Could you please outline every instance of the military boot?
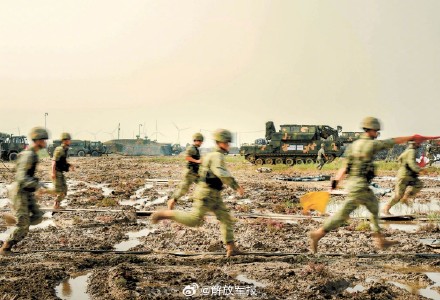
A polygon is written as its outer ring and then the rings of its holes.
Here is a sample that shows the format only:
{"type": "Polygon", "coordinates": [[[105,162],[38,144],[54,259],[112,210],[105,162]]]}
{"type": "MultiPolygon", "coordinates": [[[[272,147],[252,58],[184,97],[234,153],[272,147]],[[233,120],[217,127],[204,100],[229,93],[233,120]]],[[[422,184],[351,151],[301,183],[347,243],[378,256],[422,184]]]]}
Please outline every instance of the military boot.
{"type": "Polygon", "coordinates": [[[394,245],[400,244],[399,243],[398,241],[388,240],[380,233],[374,233],[373,236],[375,243],[376,248],[381,249],[379,250],[384,250],[394,245]]]}
{"type": "Polygon", "coordinates": [[[226,245],[226,256],[229,257],[242,254],[245,252],[240,251],[236,246],[234,242],[228,242],[226,245]]]}
{"type": "Polygon", "coordinates": [[[169,210],[173,210],[177,201],[175,199],[171,198],[172,199],[168,200],[167,205],[169,210]]]}
{"type": "Polygon", "coordinates": [[[11,242],[4,242],[2,247],[0,249],[0,256],[10,256],[14,255],[14,252],[11,251],[11,249],[13,245],[11,242]]]}
{"type": "Polygon", "coordinates": [[[3,214],[3,217],[7,226],[12,226],[16,224],[17,222],[16,218],[11,214],[7,213],[3,214]]]}
{"type": "Polygon", "coordinates": [[[170,219],[172,216],[172,211],[168,210],[164,210],[156,212],[151,215],[151,222],[152,224],[156,224],[161,220],[170,219]]]}
{"type": "Polygon", "coordinates": [[[383,207],[382,212],[383,214],[388,216],[392,214],[390,212],[389,210],[391,209],[391,205],[387,204],[383,207]]]}
{"type": "Polygon", "coordinates": [[[311,250],[313,254],[317,253],[317,249],[319,240],[326,235],[326,233],[323,228],[319,228],[318,230],[314,231],[309,234],[309,240],[310,250],[311,250]]]}

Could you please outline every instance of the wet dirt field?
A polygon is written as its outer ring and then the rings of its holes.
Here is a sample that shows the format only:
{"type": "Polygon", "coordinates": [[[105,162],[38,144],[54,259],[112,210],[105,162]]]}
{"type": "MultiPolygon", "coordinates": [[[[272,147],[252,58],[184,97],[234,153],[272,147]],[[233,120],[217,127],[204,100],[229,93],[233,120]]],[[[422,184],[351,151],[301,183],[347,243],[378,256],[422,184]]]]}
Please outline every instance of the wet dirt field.
{"type": "MultiPolygon", "coordinates": [[[[13,249],[20,254],[13,257],[0,257],[0,299],[186,299],[190,294],[194,298],[253,299],[440,299],[440,257],[419,254],[437,254],[436,250],[421,243],[419,239],[440,239],[440,229],[436,220],[440,215],[440,181],[438,176],[428,175],[421,177],[425,187],[411,206],[398,204],[390,211],[397,215],[415,214],[421,218],[408,222],[382,222],[385,236],[398,240],[401,244],[385,251],[379,251],[374,248],[369,227],[363,218],[369,215],[364,209],[356,210],[346,225],[330,233],[321,240],[317,256],[309,253],[307,233],[320,226],[325,218],[307,217],[285,219],[255,218],[244,217],[243,214],[300,214],[299,197],[310,191],[327,190],[331,182],[292,182],[273,180],[280,174],[290,176],[332,175],[335,171],[297,171],[295,167],[272,173],[257,173],[256,167],[239,158],[228,158],[228,167],[245,190],[245,196],[240,198],[229,188],[223,191],[224,199],[236,219],[235,234],[238,246],[244,251],[262,253],[226,258],[224,247],[221,242],[219,225],[214,216],[207,216],[202,227],[190,228],[168,221],[154,225],[149,222],[149,218],[136,216],[135,210],[147,211],[165,208],[167,198],[178,184],[184,165],[182,156],[165,158],[108,156],[104,157],[70,158],[77,170],[67,173],[69,192],[62,205],[67,208],[89,209],[91,211],[47,212],[42,223],[32,227],[27,237],[13,249]],[[118,253],[98,253],[80,252],[80,250],[122,250],[118,253]],[[275,253],[290,253],[290,255],[266,256],[275,253]]],[[[14,174],[0,166],[0,210],[9,210],[6,186],[12,182],[14,174]]],[[[393,188],[395,171],[381,172],[375,182],[384,188],[393,188]]],[[[50,159],[43,159],[38,169],[38,177],[43,181],[50,181],[50,159]]],[[[334,195],[328,206],[328,214],[335,212],[344,200],[344,195],[334,195]]],[[[176,204],[176,209],[190,210],[191,205],[190,193],[176,204]]],[[[12,229],[0,218],[0,241],[4,240],[12,229]]],[[[43,194],[39,199],[41,207],[52,207],[54,197],[43,194]]],[[[391,194],[379,197],[382,206],[389,201],[391,194]]]]}

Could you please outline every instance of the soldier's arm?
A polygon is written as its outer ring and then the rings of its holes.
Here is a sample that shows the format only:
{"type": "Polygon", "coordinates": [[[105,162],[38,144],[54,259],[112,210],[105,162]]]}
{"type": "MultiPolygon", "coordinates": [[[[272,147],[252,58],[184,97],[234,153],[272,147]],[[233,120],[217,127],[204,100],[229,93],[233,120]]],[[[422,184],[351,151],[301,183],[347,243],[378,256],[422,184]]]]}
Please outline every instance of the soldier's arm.
{"type": "Polygon", "coordinates": [[[210,169],[214,175],[221,179],[221,180],[224,184],[229,185],[232,189],[236,190],[240,189],[238,184],[234,178],[226,168],[224,160],[224,155],[220,153],[217,153],[219,154],[213,156],[211,161],[211,165],[210,169]]]}
{"type": "Polygon", "coordinates": [[[16,180],[20,188],[27,189],[31,189],[36,190],[38,187],[38,181],[36,178],[28,176],[27,172],[32,166],[33,161],[32,154],[33,153],[27,151],[22,153],[19,157],[16,168],[16,180]]]}
{"type": "Polygon", "coordinates": [[[189,162],[198,163],[200,164],[201,162],[201,160],[197,160],[192,157],[192,156],[197,154],[195,148],[194,150],[193,146],[189,146],[186,151],[186,153],[185,160],[189,162]]]}
{"type": "Polygon", "coordinates": [[[420,168],[418,164],[416,162],[416,151],[413,149],[409,152],[408,156],[408,160],[407,162],[409,167],[413,172],[418,173],[420,172],[420,168]]]}

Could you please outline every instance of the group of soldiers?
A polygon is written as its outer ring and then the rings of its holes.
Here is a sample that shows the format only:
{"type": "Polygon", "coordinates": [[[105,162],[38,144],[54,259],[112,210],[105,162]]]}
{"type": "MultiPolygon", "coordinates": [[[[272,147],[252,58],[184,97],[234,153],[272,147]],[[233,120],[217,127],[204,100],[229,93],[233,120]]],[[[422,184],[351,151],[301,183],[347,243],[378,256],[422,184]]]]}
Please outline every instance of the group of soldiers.
{"type": "MultiPolygon", "coordinates": [[[[379,203],[369,185],[375,174],[373,159],[375,154],[382,149],[388,149],[397,144],[409,143],[409,148],[399,156],[400,167],[397,176],[395,197],[383,208],[383,214],[389,214],[391,207],[400,201],[405,202],[423,187],[418,177],[421,168],[415,163],[416,149],[425,138],[417,135],[377,141],[382,126],[377,118],[367,117],[362,122],[363,135],[346,150],[344,164],[330,184],[333,190],[347,176],[348,196],[341,209],[334,215],[326,220],[322,227],[310,233],[309,238],[311,251],[316,254],[319,241],[329,232],[339,227],[359,205],[363,205],[370,211],[374,234],[375,244],[379,249],[385,249],[397,243],[383,238],[378,221],[379,203]]],[[[200,226],[207,212],[213,212],[221,224],[220,228],[228,257],[242,253],[236,246],[233,231],[234,221],[222,199],[221,192],[226,184],[243,196],[244,190],[237,182],[226,167],[224,156],[228,153],[232,139],[232,133],[225,129],[217,129],[213,135],[216,146],[214,150],[202,158],[199,149],[205,139],[200,132],[193,135],[193,144],[187,147],[185,157],[187,164],[183,180],[168,202],[168,209],[155,212],[151,217],[152,223],[157,223],[161,220],[169,219],[191,227],[200,226]],[[189,212],[174,210],[175,204],[188,190],[192,183],[197,183],[193,195],[193,209],[189,212]]],[[[0,255],[10,255],[12,247],[25,237],[29,229],[29,225],[41,222],[42,214],[34,198],[34,193],[41,185],[35,175],[35,170],[38,163],[37,151],[46,147],[47,131],[42,128],[33,128],[30,134],[34,144],[21,154],[17,163],[16,183],[17,187],[13,200],[16,222],[16,228],[0,249],[0,255]]],[[[54,184],[53,193],[57,193],[54,208],[59,210],[61,201],[66,195],[67,187],[63,173],[74,168],[66,160],[71,137],[68,133],[62,133],[62,146],[56,148],[52,163],[52,177],[54,184]]],[[[325,154],[323,143],[318,156],[319,167],[323,165],[325,154]]]]}
{"type": "MultiPolygon", "coordinates": [[[[29,225],[36,225],[42,221],[43,212],[40,209],[35,198],[34,193],[44,186],[35,175],[36,170],[39,160],[38,155],[38,151],[47,147],[48,133],[46,129],[40,127],[36,127],[31,130],[29,135],[33,142],[29,148],[21,152],[17,159],[15,181],[11,190],[13,208],[16,216],[8,218],[10,223],[15,223],[16,227],[0,248],[0,255],[7,256],[13,254],[12,247],[25,238],[29,230],[29,225]]],[[[45,189],[47,193],[54,194],[56,197],[54,205],[54,209],[60,209],[60,204],[67,193],[67,187],[66,180],[63,173],[75,168],[67,162],[67,153],[71,139],[70,133],[63,133],[61,136],[62,144],[55,149],[52,161],[51,176],[53,182],[54,188],[50,190],[45,189]]]]}

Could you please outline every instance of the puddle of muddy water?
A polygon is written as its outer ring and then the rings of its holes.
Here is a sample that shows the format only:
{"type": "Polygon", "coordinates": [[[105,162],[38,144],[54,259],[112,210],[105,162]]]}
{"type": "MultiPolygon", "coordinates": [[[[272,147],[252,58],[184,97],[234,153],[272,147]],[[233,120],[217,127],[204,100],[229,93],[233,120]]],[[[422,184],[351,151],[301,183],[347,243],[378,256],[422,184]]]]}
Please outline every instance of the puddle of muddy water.
{"type": "Polygon", "coordinates": [[[157,230],[155,229],[146,228],[139,231],[135,231],[127,232],[126,235],[127,235],[129,239],[125,241],[123,241],[113,246],[116,251],[127,251],[141,244],[141,242],[139,238],[148,236],[151,233],[153,233],[157,230]]]}
{"type": "Polygon", "coordinates": [[[91,299],[87,292],[86,293],[87,287],[87,281],[91,274],[91,273],[81,273],[64,280],[55,288],[56,296],[64,300],[84,300],[91,299]]]}
{"type": "MultiPolygon", "coordinates": [[[[390,211],[392,215],[401,215],[424,214],[428,214],[434,211],[440,211],[440,200],[434,199],[429,202],[425,203],[414,201],[411,206],[399,203],[392,207],[390,211]]],[[[331,200],[327,207],[327,212],[331,215],[338,211],[343,205],[344,201],[339,201],[331,200]]],[[[352,212],[351,217],[369,217],[370,213],[365,206],[361,205],[356,210],[352,212]]],[[[380,212],[388,201],[380,201],[379,205],[380,212]]]]}
{"type": "Polygon", "coordinates": [[[350,287],[345,290],[350,293],[361,292],[365,290],[365,286],[364,288],[363,286],[359,284],[357,285],[352,288],[350,288],[350,287]]]}
{"type": "Polygon", "coordinates": [[[247,278],[244,274],[241,274],[237,276],[236,279],[242,282],[243,282],[254,285],[255,287],[259,287],[263,288],[267,286],[266,284],[262,283],[252,279],[247,278]]]}
{"type": "Polygon", "coordinates": [[[407,232],[417,232],[420,227],[420,225],[414,222],[386,222],[381,224],[381,227],[396,230],[407,232]]]}

